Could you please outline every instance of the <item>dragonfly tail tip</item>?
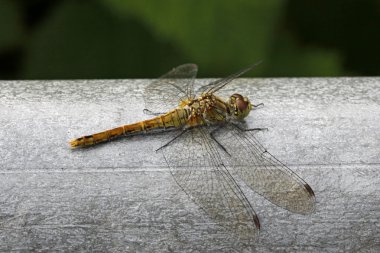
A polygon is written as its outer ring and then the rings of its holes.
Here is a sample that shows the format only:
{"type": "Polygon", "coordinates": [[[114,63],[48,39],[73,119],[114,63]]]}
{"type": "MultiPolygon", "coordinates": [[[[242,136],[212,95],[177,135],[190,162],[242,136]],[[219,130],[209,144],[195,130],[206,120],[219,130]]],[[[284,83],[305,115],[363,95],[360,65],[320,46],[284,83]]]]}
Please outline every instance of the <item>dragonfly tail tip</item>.
{"type": "Polygon", "coordinates": [[[78,141],[77,140],[76,138],[75,140],[73,140],[69,141],[69,146],[70,144],[71,149],[76,149],[79,145],[78,141]]]}

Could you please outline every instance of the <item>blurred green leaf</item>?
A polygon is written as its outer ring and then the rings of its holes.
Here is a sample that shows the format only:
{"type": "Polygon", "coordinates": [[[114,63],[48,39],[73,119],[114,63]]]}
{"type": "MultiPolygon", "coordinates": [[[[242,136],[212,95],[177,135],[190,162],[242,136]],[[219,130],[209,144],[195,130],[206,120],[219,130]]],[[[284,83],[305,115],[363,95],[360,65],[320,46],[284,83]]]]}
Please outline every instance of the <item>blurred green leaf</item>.
{"type": "Polygon", "coordinates": [[[200,77],[208,76],[226,76],[241,68],[263,59],[263,64],[247,75],[264,76],[325,76],[342,75],[342,56],[336,51],[306,44],[299,44],[300,38],[287,29],[284,7],[286,1],[274,0],[264,1],[254,0],[220,1],[214,0],[207,1],[195,0],[163,0],[159,1],[149,0],[136,1],[128,0],[104,0],[82,1],[67,0],[58,3],[49,14],[31,33],[31,39],[25,51],[27,55],[22,78],[107,78],[156,77],[177,65],[187,62],[196,62],[200,67],[200,77]]]}
{"type": "Polygon", "coordinates": [[[342,60],[337,51],[335,50],[328,50],[315,47],[304,47],[298,46],[296,42],[287,34],[282,34],[277,37],[273,50],[273,55],[270,57],[271,61],[266,69],[268,76],[311,76],[309,75],[318,76],[334,76],[343,74],[342,65],[342,60]]]}
{"type": "MultiPolygon", "coordinates": [[[[149,26],[153,32],[166,40],[172,40],[179,47],[189,60],[195,62],[200,65],[200,73],[205,68],[210,75],[225,75],[233,69],[235,70],[263,59],[267,59],[270,53],[275,27],[279,21],[285,1],[277,0],[269,0],[265,1],[253,0],[222,1],[216,0],[205,1],[201,0],[182,1],[170,0],[157,1],[153,0],[136,1],[126,0],[103,0],[121,14],[134,16],[149,26]]],[[[259,67],[255,73],[260,73],[259,67]]]]}
{"type": "Polygon", "coordinates": [[[22,25],[21,20],[20,13],[15,2],[11,0],[0,0],[0,15],[1,19],[0,26],[0,50],[6,49],[10,47],[13,47],[19,44],[22,34],[22,25]]]}
{"type": "Polygon", "coordinates": [[[177,62],[181,57],[174,47],[166,42],[158,41],[145,27],[131,19],[115,16],[97,1],[66,1],[57,7],[38,29],[31,39],[25,64],[24,76],[31,79],[40,78],[90,78],[141,77],[156,76],[182,61],[177,62]],[[163,58],[166,64],[161,64],[163,58]]]}

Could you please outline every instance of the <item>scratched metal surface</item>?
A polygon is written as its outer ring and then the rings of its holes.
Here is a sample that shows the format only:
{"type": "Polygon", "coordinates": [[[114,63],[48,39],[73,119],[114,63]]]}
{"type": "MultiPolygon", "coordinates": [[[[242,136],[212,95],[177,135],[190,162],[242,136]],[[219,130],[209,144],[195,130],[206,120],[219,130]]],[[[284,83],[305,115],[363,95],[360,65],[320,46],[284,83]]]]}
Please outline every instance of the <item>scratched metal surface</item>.
{"type": "MultiPolygon", "coordinates": [[[[154,152],[165,138],[165,134],[122,139],[84,150],[70,150],[67,141],[72,138],[148,118],[141,112],[144,107],[141,93],[149,80],[140,80],[0,81],[0,251],[41,251],[168,252],[172,251],[259,252],[377,252],[380,242],[380,78],[295,78],[291,79],[238,79],[220,94],[227,95],[236,91],[247,96],[255,103],[265,103],[264,108],[252,112],[246,123],[253,127],[268,127],[269,131],[258,134],[259,140],[269,151],[295,171],[310,184],[316,194],[317,203],[315,213],[305,216],[290,213],[270,203],[242,185],[242,187],[260,219],[262,228],[254,244],[246,245],[239,243],[231,233],[216,224],[178,188],[160,155],[154,152]]],[[[201,84],[207,80],[197,80],[201,84]]]]}

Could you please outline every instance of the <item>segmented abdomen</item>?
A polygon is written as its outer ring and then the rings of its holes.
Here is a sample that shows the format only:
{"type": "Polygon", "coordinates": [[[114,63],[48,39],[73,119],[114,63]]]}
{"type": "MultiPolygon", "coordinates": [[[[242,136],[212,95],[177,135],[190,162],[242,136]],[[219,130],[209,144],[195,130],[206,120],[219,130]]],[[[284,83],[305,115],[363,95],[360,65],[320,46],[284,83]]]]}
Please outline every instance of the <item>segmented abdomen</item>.
{"type": "Polygon", "coordinates": [[[143,121],[118,127],[113,129],[108,130],[90,135],[80,137],[69,142],[71,147],[74,148],[90,146],[103,142],[108,141],[117,137],[146,133],[154,131],[158,131],[168,129],[176,128],[180,128],[188,124],[189,114],[189,110],[181,108],[173,110],[165,114],[143,121]]]}

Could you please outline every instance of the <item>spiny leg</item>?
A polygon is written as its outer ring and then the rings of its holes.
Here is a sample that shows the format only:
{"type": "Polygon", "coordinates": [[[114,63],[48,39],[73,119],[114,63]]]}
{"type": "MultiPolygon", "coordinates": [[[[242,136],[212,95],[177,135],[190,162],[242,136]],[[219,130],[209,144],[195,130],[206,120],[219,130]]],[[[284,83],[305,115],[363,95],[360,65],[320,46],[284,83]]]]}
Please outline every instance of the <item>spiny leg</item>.
{"type": "Polygon", "coordinates": [[[253,128],[249,129],[241,129],[244,131],[269,131],[269,129],[267,128],[253,128]]]}
{"type": "Polygon", "coordinates": [[[218,145],[218,146],[230,156],[231,156],[231,155],[227,150],[214,136],[215,133],[223,127],[223,125],[219,125],[218,127],[210,132],[210,136],[218,145]]]}
{"type": "Polygon", "coordinates": [[[237,124],[233,123],[231,123],[232,125],[242,131],[267,131],[270,129],[266,128],[255,128],[247,129],[243,128],[237,124]]]}
{"type": "MultiPolygon", "coordinates": [[[[240,126],[236,124],[232,123],[233,126],[242,131],[268,131],[268,128],[259,128],[245,129],[240,126]]],[[[266,153],[268,153],[268,152],[264,147],[264,151],[259,155],[262,156],[266,153]]]]}

